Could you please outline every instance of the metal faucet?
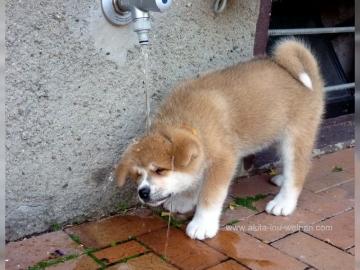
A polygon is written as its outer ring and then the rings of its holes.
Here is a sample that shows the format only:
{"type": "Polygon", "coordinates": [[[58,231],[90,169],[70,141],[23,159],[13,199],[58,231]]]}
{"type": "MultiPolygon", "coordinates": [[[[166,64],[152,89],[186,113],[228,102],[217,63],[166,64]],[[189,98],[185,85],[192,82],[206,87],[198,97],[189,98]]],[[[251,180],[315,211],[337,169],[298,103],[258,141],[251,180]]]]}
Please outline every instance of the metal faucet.
{"type": "Polygon", "coordinates": [[[118,26],[128,24],[133,20],[134,30],[138,34],[139,43],[142,45],[149,43],[149,39],[148,35],[151,28],[150,21],[149,11],[162,12],[170,7],[172,0],[101,0],[102,8],[104,14],[107,20],[111,23],[118,26]]]}

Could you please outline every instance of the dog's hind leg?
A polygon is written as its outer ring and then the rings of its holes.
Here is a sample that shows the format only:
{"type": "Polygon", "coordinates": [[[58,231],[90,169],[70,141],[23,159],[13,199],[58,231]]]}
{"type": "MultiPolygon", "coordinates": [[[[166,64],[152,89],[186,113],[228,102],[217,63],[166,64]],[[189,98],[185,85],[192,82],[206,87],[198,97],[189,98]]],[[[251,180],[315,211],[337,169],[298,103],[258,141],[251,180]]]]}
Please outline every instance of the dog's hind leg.
{"type": "Polygon", "coordinates": [[[268,203],[266,207],[266,212],[275,215],[283,215],[285,216],[290,214],[295,210],[299,196],[303,187],[304,182],[310,166],[311,154],[316,134],[316,126],[312,130],[310,126],[306,129],[295,128],[287,130],[282,142],[282,146],[283,174],[277,178],[274,179],[281,187],[280,191],[273,200],[268,203]]]}
{"type": "Polygon", "coordinates": [[[187,235],[193,239],[198,239],[202,240],[206,238],[210,238],[215,236],[219,228],[219,222],[222,210],[222,207],[227,195],[228,188],[236,170],[237,161],[236,156],[231,153],[223,153],[221,157],[217,156],[212,162],[205,178],[199,195],[199,199],[193,219],[188,225],[186,229],[187,235]]]}
{"type": "MultiPolygon", "coordinates": [[[[280,166],[281,167],[281,173],[278,174],[274,176],[270,179],[271,182],[277,186],[281,187],[284,181],[283,169],[283,166],[280,166]]],[[[281,165],[283,165],[283,157],[284,159],[283,151],[282,142],[278,142],[276,145],[277,155],[280,157],[280,161],[281,165]]]]}
{"type": "Polygon", "coordinates": [[[276,185],[280,187],[283,185],[284,181],[285,178],[283,174],[278,174],[280,175],[277,175],[271,178],[271,182],[276,185]]]}

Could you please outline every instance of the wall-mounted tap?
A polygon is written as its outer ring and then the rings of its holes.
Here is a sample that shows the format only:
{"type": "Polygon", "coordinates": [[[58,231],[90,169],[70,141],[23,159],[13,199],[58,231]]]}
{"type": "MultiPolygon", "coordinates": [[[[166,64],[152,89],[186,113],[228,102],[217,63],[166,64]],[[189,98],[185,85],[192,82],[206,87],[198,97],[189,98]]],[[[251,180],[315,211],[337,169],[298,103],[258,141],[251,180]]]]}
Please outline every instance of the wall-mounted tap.
{"type": "Polygon", "coordinates": [[[148,34],[151,28],[150,21],[149,11],[161,12],[165,10],[170,7],[172,0],[101,0],[103,12],[107,20],[111,23],[115,25],[125,25],[133,21],[134,27],[134,31],[137,33],[140,44],[149,44],[149,39],[148,34]]]}

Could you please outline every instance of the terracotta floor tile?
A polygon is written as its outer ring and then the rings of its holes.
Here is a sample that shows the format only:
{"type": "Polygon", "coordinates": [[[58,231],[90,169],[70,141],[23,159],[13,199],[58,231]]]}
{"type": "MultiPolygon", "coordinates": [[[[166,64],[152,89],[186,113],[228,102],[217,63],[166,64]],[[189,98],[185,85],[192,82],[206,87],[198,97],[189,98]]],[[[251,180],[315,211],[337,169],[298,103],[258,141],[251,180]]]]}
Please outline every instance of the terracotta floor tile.
{"type": "Polygon", "coordinates": [[[126,240],[133,237],[159,229],[167,225],[164,221],[157,217],[152,217],[142,218],[135,216],[116,216],[94,222],[87,223],[77,226],[71,227],[65,230],[67,233],[77,235],[80,239],[81,243],[88,247],[97,248],[101,248],[111,244],[111,243],[126,240]]]}
{"type": "Polygon", "coordinates": [[[167,263],[163,260],[157,256],[152,253],[149,253],[133,259],[131,259],[125,263],[117,264],[106,269],[109,270],[173,270],[178,269],[173,266],[167,263]]]}
{"type": "Polygon", "coordinates": [[[355,188],[354,185],[354,181],[350,181],[348,182],[326,190],[319,193],[318,194],[323,196],[326,197],[337,200],[342,200],[351,202],[352,207],[354,207],[354,192],[355,188]]]}
{"type": "Polygon", "coordinates": [[[246,219],[265,210],[266,204],[275,196],[271,195],[269,195],[265,198],[260,200],[253,203],[253,205],[256,209],[257,210],[253,210],[242,206],[240,206],[234,209],[230,209],[228,208],[229,204],[234,200],[229,195],[227,199],[224,204],[224,207],[226,207],[223,211],[220,222],[221,226],[223,226],[229,223],[229,222],[245,220],[246,219]]]}
{"type": "Polygon", "coordinates": [[[315,192],[319,192],[329,188],[340,184],[348,181],[354,178],[354,153],[353,148],[349,149],[343,150],[330,154],[324,155],[319,158],[314,158],[312,163],[312,167],[307,177],[307,180],[305,184],[305,188],[315,192]],[[332,172],[335,166],[341,167],[344,170],[340,172],[332,172]]]}
{"type": "Polygon", "coordinates": [[[253,202],[253,206],[257,209],[256,210],[250,209],[246,207],[242,206],[233,209],[233,210],[229,209],[229,207],[230,203],[234,202],[234,197],[228,195],[224,203],[224,209],[223,213],[227,212],[232,213],[233,213],[232,216],[237,216],[239,220],[246,219],[246,218],[257,214],[265,210],[266,204],[274,198],[274,195],[269,195],[263,199],[253,202]]]}
{"type": "MultiPolygon", "coordinates": [[[[318,215],[308,211],[300,209],[296,209],[292,215],[288,216],[276,216],[270,215],[264,212],[257,215],[253,216],[242,222],[235,225],[244,226],[246,232],[267,243],[272,242],[301,229],[308,225],[313,224],[320,221],[321,217],[318,215]]],[[[229,229],[231,227],[228,226],[225,228],[229,229]]]]}
{"type": "Polygon", "coordinates": [[[272,200],[275,196],[273,195],[268,195],[267,197],[258,201],[254,202],[254,204],[253,204],[256,208],[258,212],[262,212],[265,211],[266,206],[268,202],[272,200]]]}
{"type": "Polygon", "coordinates": [[[68,235],[61,231],[57,231],[59,232],[54,232],[45,234],[16,242],[12,242],[6,245],[6,269],[26,269],[30,266],[35,265],[37,262],[50,259],[56,256],[76,254],[80,254],[83,250],[80,246],[70,239],[68,235]]]}
{"type": "Polygon", "coordinates": [[[354,268],[354,258],[353,256],[334,247],[326,243],[301,232],[299,232],[271,244],[284,252],[299,259],[320,270],[337,270],[341,269],[346,270],[350,270],[354,268]]]}
{"type": "Polygon", "coordinates": [[[239,178],[235,179],[229,190],[229,194],[235,196],[243,197],[250,196],[254,196],[258,194],[273,194],[273,195],[277,193],[279,189],[278,187],[269,182],[270,178],[270,176],[266,174],[261,174],[263,175],[256,175],[251,177],[245,178],[239,178]]]}
{"type": "Polygon", "coordinates": [[[229,194],[224,204],[224,210],[220,221],[220,225],[223,226],[227,224],[236,220],[244,220],[264,210],[268,201],[270,201],[274,196],[270,194],[275,194],[278,188],[273,185],[269,182],[269,176],[265,175],[249,177],[251,178],[240,178],[234,181],[236,181],[230,189],[229,194]],[[233,196],[238,197],[244,198],[248,196],[254,196],[258,194],[262,194],[264,195],[269,194],[267,197],[253,203],[253,205],[257,209],[255,210],[240,206],[232,210],[228,208],[229,204],[234,200],[233,196]]]}
{"type": "Polygon", "coordinates": [[[317,223],[311,231],[307,232],[315,237],[330,243],[344,250],[349,248],[354,245],[354,211],[352,210],[347,212],[343,213],[331,218],[319,223],[317,223]]]}
{"type": "Polygon", "coordinates": [[[118,261],[126,258],[132,256],[140,254],[145,252],[146,248],[137,242],[133,240],[128,242],[111,247],[98,251],[93,253],[93,255],[105,264],[111,264],[118,261]]]}
{"type": "Polygon", "coordinates": [[[202,242],[190,239],[183,231],[177,229],[171,228],[167,243],[167,229],[165,228],[155,232],[138,237],[137,239],[155,251],[155,252],[164,256],[173,264],[180,268],[189,270],[196,269],[203,269],[217,264],[226,259],[224,255],[211,248],[202,242]]]}
{"type": "Polygon", "coordinates": [[[312,192],[307,190],[303,190],[299,198],[298,208],[307,210],[322,216],[322,218],[327,218],[343,212],[352,208],[353,203],[348,200],[336,200],[329,197],[318,194],[312,192]]]}
{"type": "Polygon", "coordinates": [[[230,223],[234,223],[236,221],[242,221],[256,214],[257,214],[257,212],[244,207],[239,207],[233,210],[227,209],[223,212],[220,220],[220,224],[221,226],[225,226],[230,223]]]}
{"type": "Polygon", "coordinates": [[[93,259],[86,255],[83,255],[75,259],[71,260],[46,268],[46,270],[95,270],[100,268],[100,264],[99,266],[93,259]]]}
{"type": "Polygon", "coordinates": [[[244,233],[240,232],[220,231],[215,237],[206,241],[206,243],[232,258],[252,269],[256,270],[260,269],[273,270],[292,269],[290,270],[305,269],[306,265],[270,246],[244,233]]]}
{"type": "Polygon", "coordinates": [[[353,247],[347,250],[347,252],[349,252],[351,254],[355,256],[355,247],[353,247]]]}
{"type": "Polygon", "coordinates": [[[150,217],[154,215],[154,213],[152,209],[145,207],[136,207],[138,208],[133,208],[128,210],[126,213],[126,215],[132,215],[144,218],[150,217]]]}
{"type": "Polygon", "coordinates": [[[248,269],[246,268],[235,261],[233,260],[229,260],[227,261],[210,268],[207,269],[209,270],[244,270],[248,269]]]}

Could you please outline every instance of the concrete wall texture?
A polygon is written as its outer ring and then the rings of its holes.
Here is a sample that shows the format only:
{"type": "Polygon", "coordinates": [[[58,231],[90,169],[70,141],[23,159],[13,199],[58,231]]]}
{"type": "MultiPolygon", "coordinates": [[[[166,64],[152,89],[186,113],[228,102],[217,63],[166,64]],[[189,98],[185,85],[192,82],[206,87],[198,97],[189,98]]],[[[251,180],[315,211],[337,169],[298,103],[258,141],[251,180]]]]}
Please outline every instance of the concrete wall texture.
{"type": "MultiPolygon", "coordinates": [[[[54,223],[80,222],[88,218],[95,218],[112,213],[121,202],[134,203],[133,186],[129,183],[124,189],[119,190],[109,176],[123,149],[133,138],[143,132],[145,120],[144,116],[145,106],[142,66],[143,57],[137,44],[137,38],[131,27],[112,27],[103,17],[99,1],[81,0],[52,1],[38,0],[17,1],[9,0],[6,4],[6,122],[6,226],[7,240],[14,240],[30,234],[46,230],[54,223]]],[[[174,0],[171,9],[162,14],[152,14],[152,28],[149,61],[149,89],[151,93],[151,103],[153,111],[166,94],[180,81],[210,70],[221,68],[244,60],[252,56],[260,1],[249,0],[229,1],[227,9],[216,17],[212,11],[213,0],[199,1],[174,0]]]]}

